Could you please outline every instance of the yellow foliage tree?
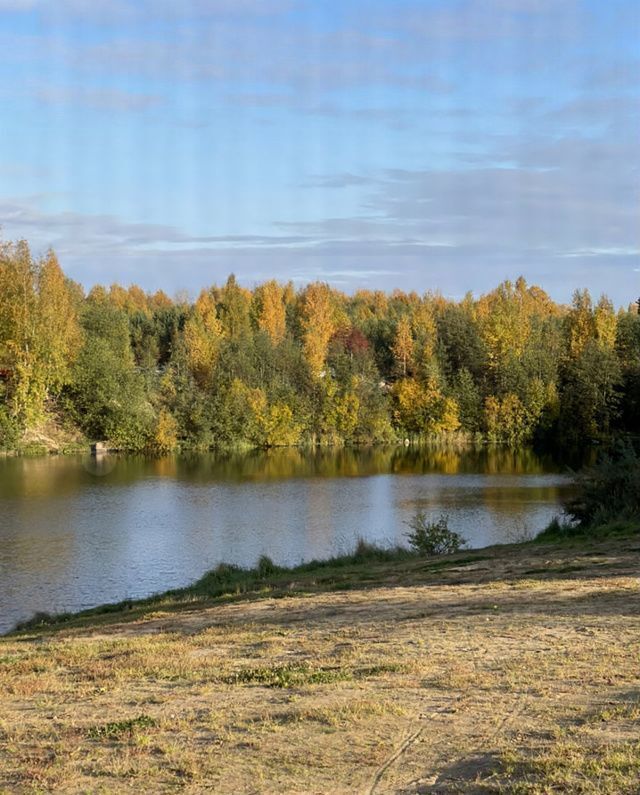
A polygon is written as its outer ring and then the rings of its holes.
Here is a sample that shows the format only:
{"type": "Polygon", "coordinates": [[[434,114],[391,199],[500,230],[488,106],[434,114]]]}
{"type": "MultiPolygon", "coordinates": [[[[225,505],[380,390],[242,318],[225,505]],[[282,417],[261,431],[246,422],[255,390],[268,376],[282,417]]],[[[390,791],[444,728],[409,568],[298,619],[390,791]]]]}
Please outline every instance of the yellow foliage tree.
{"type": "Polygon", "coordinates": [[[68,382],[71,367],[79,351],[82,339],[78,316],[77,306],[81,293],[71,285],[65,277],[54,253],[50,251],[39,269],[38,280],[39,366],[43,369],[47,389],[57,390],[68,382]]]}
{"type": "Polygon", "coordinates": [[[36,424],[43,416],[48,395],[59,390],[68,380],[71,366],[80,346],[81,338],[77,307],[82,294],[79,287],[66,280],[54,254],[50,252],[44,260],[34,261],[26,243],[22,241],[14,246],[5,246],[0,253],[0,365],[11,372],[9,403],[12,414],[26,425],[36,424]]]}
{"type": "Polygon", "coordinates": [[[244,402],[249,410],[249,417],[245,431],[249,440],[260,446],[270,447],[295,445],[299,442],[302,430],[300,425],[294,421],[293,413],[290,407],[283,402],[279,402],[269,405],[265,391],[260,388],[250,388],[242,382],[236,379],[231,387],[239,404],[244,402]]]}
{"type": "Polygon", "coordinates": [[[595,336],[595,326],[592,302],[591,297],[588,290],[575,290],[573,297],[572,308],[568,315],[569,335],[569,349],[572,357],[577,358],[583,351],[588,341],[595,336]]]}
{"type": "Polygon", "coordinates": [[[159,413],[157,419],[150,446],[153,451],[160,454],[164,454],[170,452],[176,448],[178,441],[178,424],[174,417],[164,408],[159,413]]]}
{"type": "Polygon", "coordinates": [[[218,353],[222,329],[221,324],[217,317],[216,306],[213,298],[208,291],[203,290],[196,302],[191,315],[185,324],[184,333],[184,340],[188,363],[193,376],[202,388],[209,384],[218,353]]]}
{"type": "Polygon", "coordinates": [[[433,378],[423,385],[413,378],[399,380],[394,386],[393,393],[396,407],[395,412],[396,422],[410,434],[423,435],[437,434],[455,431],[460,427],[457,404],[454,399],[444,396],[433,378]]]}
{"type": "Polygon", "coordinates": [[[119,309],[126,310],[129,303],[129,296],[127,290],[120,285],[115,283],[110,286],[108,294],[108,298],[113,305],[119,309]]]}
{"type": "Polygon", "coordinates": [[[223,333],[227,339],[236,342],[246,340],[251,334],[250,310],[251,304],[251,292],[241,286],[237,282],[235,275],[231,274],[228,278],[224,286],[219,292],[218,298],[219,304],[219,317],[223,333]]]}
{"type": "Polygon", "coordinates": [[[303,344],[305,356],[314,377],[319,378],[324,369],[329,342],[336,329],[331,288],[325,283],[316,282],[308,286],[304,294],[302,302],[302,312],[303,344]]]}
{"type": "Polygon", "coordinates": [[[416,338],[421,341],[421,345],[425,354],[429,356],[434,355],[437,338],[437,327],[434,308],[434,303],[430,296],[426,296],[417,308],[413,315],[412,324],[416,338]]]}
{"type": "Polygon", "coordinates": [[[264,436],[264,444],[269,447],[276,446],[291,446],[299,443],[302,431],[301,427],[294,419],[292,409],[286,404],[282,402],[277,402],[267,408],[257,419],[264,436]]]}
{"type": "Polygon", "coordinates": [[[258,327],[268,335],[274,345],[278,345],[284,338],[286,331],[286,312],[284,298],[284,289],[277,281],[271,280],[257,288],[256,293],[259,306],[258,327]]]}
{"type": "Polygon", "coordinates": [[[353,377],[349,386],[341,389],[336,381],[329,379],[325,382],[322,427],[324,439],[330,442],[341,443],[353,441],[354,435],[360,420],[361,399],[357,393],[358,379],[353,377]]]}
{"type": "Polygon", "coordinates": [[[477,305],[477,312],[483,336],[487,349],[491,366],[496,367],[511,357],[521,357],[525,349],[530,333],[530,304],[524,279],[519,279],[515,286],[509,281],[505,281],[495,290],[480,299],[477,305]]]}
{"type": "Polygon", "coordinates": [[[0,355],[0,364],[11,373],[8,403],[12,416],[27,424],[34,422],[39,418],[46,394],[46,387],[37,366],[38,325],[37,316],[36,268],[26,241],[19,241],[16,245],[6,244],[0,251],[0,355]]]}
{"type": "Polygon", "coordinates": [[[406,376],[412,364],[414,351],[414,343],[410,321],[405,314],[399,320],[392,348],[392,352],[397,365],[403,376],[406,376]]]}
{"type": "Polygon", "coordinates": [[[606,296],[602,295],[599,300],[595,308],[594,315],[594,322],[596,338],[601,346],[612,350],[616,344],[617,326],[617,318],[613,304],[606,296]]]}
{"type": "Polygon", "coordinates": [[[531,427],[529,413],[517,395],[510,393],[501,398],[491,396],[485,399],[485,421],[489,438],[493,440],[510,444],[517,444],[528,437],[531,427]]]}
{"type": "Polygon", "coordinates": [[[357,394],[353,390],[348,390],[343,394],[336,397],[334,410],[335,414],[335,427],[341,439],[348,442],[352,440],[358,424],[361,403],[357,394]]]}

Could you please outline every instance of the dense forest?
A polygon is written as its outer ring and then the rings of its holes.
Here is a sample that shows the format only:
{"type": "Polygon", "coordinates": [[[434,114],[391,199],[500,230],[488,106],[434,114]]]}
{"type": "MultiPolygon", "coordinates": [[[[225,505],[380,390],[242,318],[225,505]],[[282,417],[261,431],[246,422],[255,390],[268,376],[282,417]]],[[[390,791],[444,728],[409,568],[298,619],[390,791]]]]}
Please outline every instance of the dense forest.
{"type": "Polygon", "coordinates": [[[0,244],[0,448],[18,448],[36,428],[52,428],[90,440],[106,440],[116,449],[156,452],[190,448],[368,443],[427,438],[484,439],[516,445],[527,443],[574,445],[622,431],[636,433],[640,430],[640,317],[636,302],[618,312],[604,295],[595,302],[586,290],[576,290],[571,306],[556,305],[540,287],[506,281],[480,299],[468,294],[458,303],[434,293],[360,291],[348,296],[319,281],[301,289],[273,280],[247,290],[231,274],[224,285],[204,289],[193,303],[158,292],[149,295],[137,286],[94,287],[88,292],[65,276],[53,252],[34,259],[26,242],[0,244]]]}

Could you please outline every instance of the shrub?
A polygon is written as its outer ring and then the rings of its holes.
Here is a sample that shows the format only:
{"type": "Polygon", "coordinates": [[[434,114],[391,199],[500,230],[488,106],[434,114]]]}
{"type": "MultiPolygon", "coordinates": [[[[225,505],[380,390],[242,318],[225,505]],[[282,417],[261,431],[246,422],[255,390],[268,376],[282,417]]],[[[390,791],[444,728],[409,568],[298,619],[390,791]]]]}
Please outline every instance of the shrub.
{"type": "Polygon", "coordinates": [[[640,518],[640,458],[630,443],[620,442],[615,446],[610,454],[606,456],[596,465],[585,470],[578,475],[576,482],[577,492],[565,505],[565,513],[583,527],[593,527],[617,520],[636,520],[640,518]]]}
{"type": "Polygon", "coordinates": [[[434,555],[449,554],[457,551],[466,545],[466,540],[456,532],[449,529],[447,515],[442,515],[436,522],[430,522],[424,511],[419,511],[407,524],[412,532],[405,534],[412,548],[421,554],[428,555],[434,555]]]}
{"type": "Polygon", "coordinates": [[[5,406],[0,405],[0,449],[11,449],[15,447],[19,440],[21,433],[21,429],[19,424],[10,414],[5,406]]]}
{"type": "Polygon", "coordinates": [[[570,537],[571,536],[580,534],[581,530],[578,525],[560,517],[554,517],[548,525],[534,537],[536,541],[553,541],[570,537]]]}
{"type": "Polygon", "coordinates": [[[256,568],[259,577],[264,578],[270,577],[279,573],[283,570],[275,564],[268,556],[262,555],[259,560],[256,568]]]}
{"type": "Polygon", "coordinates": [[[148,444],[149,451],[160,455],[168,453],[175,449],[178,443],[178,424],[174,417],[165,409],[161,409],[156,419],[155,426],[148,444]]]}

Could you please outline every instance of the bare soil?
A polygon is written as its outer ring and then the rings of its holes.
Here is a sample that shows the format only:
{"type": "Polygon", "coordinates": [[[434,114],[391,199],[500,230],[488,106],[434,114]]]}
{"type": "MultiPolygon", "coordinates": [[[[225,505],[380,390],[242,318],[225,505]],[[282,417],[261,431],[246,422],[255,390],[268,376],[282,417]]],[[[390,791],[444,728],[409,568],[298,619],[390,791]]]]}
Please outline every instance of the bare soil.
{"type": "Polygon", "coordinates": [[[274,597],[270,592],[121,613],[0,638],[0,792],[33,792],[400,793],[516,792],[639,793],[640,785],[640,537],[622,539],[557,546],[517,545],[457,555],[438,563],[420,560],[369,567],[336,590],[325,583],[292,583],[290,595],[274,597]]]}

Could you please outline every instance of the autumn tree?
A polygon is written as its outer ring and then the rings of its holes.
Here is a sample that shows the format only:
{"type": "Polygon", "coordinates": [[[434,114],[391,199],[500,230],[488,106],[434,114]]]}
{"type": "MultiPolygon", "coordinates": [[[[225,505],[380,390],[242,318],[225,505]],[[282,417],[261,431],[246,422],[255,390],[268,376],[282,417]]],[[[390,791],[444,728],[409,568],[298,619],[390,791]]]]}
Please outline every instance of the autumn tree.
{"type": "Polygon", "coordinates": [[[493,441],[506,443],[513,446],[528,440],[532,432],[532,426],[531,419],[525,407],[517,395],[510,393],[501,398],[490,396],[485,400],[485,419],[488,438],[493,441]]]}
{"type": "Polygon", "coordinates": [[[392,348],[394,358],[397,366],[403,377],[406,377],[412,364],[414,351],[414,342],[411,327],[411,322],[407,316],[403,315],[399,320],[392,348]]]}
{"type": "Polygon", "coordinates": [[[455,400],[444,395],[433,380],[423,385],[414,379],[409,378],[398,381],[394,386],[393,393],[395,401],[395,419],[400,428],[412,435],[425,436],[454,431],[459,428],[458,408],[455,400]]]}
{"type": "Polygon", "coordinates": [[[240,443],[261,446],[389,441],[406,434],[421,438],[458,429],[503,443],[578,442],[623,431],[640,432],[640,317],[636,303],[619,313],[604,295],[595,304],[586,290],[577,291],[569,308],[555,303],[541,288],[508,280],[477,300],[470,293],[457,302],[433,293],[358,291],[351,297],[317,281],[298,292],[273,280],[247,291],[231,275],[223,286],[204,290],[193,304],[186,294],[172,300],[161,291],[151,295],[138,286],[93,287],[87,295],[65,276],[53,252],[37,259],[22,241],[0,244],[0,446],[15,446],[25,430],[54,417],[76,425],[91,438],[106,438],[125,449],[145,449],[161,453],[177,446],[203,449],[240,443]]]}
{"type": "Polygon", "coordinates": [[[435,363],[438,339],[438,331],[436,319],[436,302],[433,296],[427,294],[420,302],[413,313],[412,324],[413,335],[415,339],[415,348],[414,358],[417,370],[423,377],[428,375],[435,363]]]}
{"type": "Polygon", "coordinates": [[[251,293],[238,285],[235,275],[231,274],[224,286],[220,291],[217,309],[223,335],[228,340],[234,343],[246,343],[251,336],[251,320],[250,316],[251,300],[251,293]]]}
{"type": "Polygon", "coordinates": [[[46,388],[42,375],[38,370],[37,354],[38,344],[38,298],[36,288],[36,267],[26,241],[20,241],[16,244],[4,247],[0,261],[0,287],[2,298],[0,305],[0,349],[4,367],[10,376],[7,400],[10,414],[19,421],[28,424],[36,421],[40,416],[45,397],[46,388]]]}
{"type": "Polygon", "coordinates": [[[590,339],[595,338],[595,324],[592,301],[588,290],[576,290],[573,295],[572,307],[567,317],[568,341],[569,353],[575,359],[581,354],[590,339]]]}
{"type": "Polygon", "coordinates": [[[331,288],[325,283],[316,282],[307,287],[302,297],[302,311],[301,322],[303,333],[303,348],[307,362],[312,373],[315,378],[320,377],[324,369],[329,343],[336,329],[334,314],[333,298],[331,288]]]}
{"type": "Polygon", "coordinates": [[[286,310],[284,298],[284,289],[277,281],[271,280],[258,287],[253,295],[257,305],[257,326],[268,335],[273,345],[278,345],[284,338],[286,331],[286,310]]]}
{"type": "Polygon", "coordinates": [[[593,321],[595,336],[601,346],[609,349],[613,349],[616,343],[617,319],[613,304],[607,296],[602,295],[595,306],[593,321]]]}
{"type": "Polygon", "coordinates": [[[44,415],[46,401],[51,394],[57,393],[68,380],[70,369],[80,344],[80,331],[78,323],[78,309],[82,296],[80,289],[65,278],[52,251],[42,260],[34,260],[26,242],[21,241],[13,246],[5,246],[0,252],[0,365],[11,375],[7,399],[11,414],[26,426],[39,421],[44,415]]]}
{"type": "Polygon", "coordinates": [[[205,388],[209,385],[219,349],[222,335],[222,325],[217,316],[216,305],[210,292],[202,290],[184,327],[184,341],[188,363],[194,377],[201,388],[205,388]]]}
{"type": "Polygon", "coordinates": [[[489,367],[497,368],[508,359],[513,357],[518,358],[523,354],[530,332],[530,316],[525,279],[519,279],[515,285],[507,280],[492,292],[480,299],[477,306],[477,311],[482,334],[488,353],[489,367]]]}
{"type": "Polygon", "coordinates": [[[78,312],[83,295],[80,288],[66,279],[54,253],[50,250],[38,270],[38,333],[39,365],[42,370],[47,390],[57,392],[70,381],[71,369],[80,349],[82,338],[78,312]]]}

